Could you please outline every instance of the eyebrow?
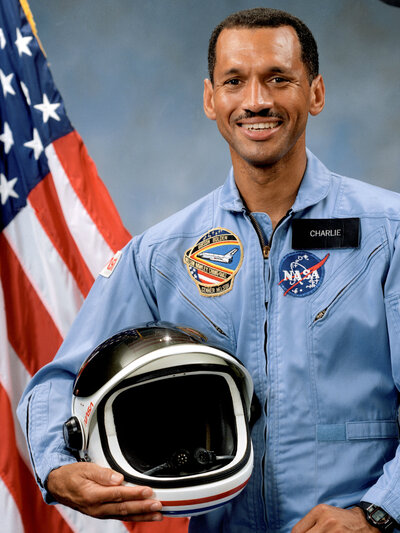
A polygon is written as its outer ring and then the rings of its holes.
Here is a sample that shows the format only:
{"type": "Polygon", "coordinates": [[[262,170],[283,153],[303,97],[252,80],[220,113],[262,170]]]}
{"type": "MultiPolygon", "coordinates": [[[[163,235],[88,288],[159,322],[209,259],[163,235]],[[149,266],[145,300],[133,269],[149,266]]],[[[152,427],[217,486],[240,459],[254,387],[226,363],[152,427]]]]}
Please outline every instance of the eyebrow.
{"type": "Polygon", "coordinates": [[[270,69],[271,72],[284,74],[288,73],[288,69],[283,68],[276,66],[270,69]]]}
{"type": "MultiPolygon", "coordinates": [[[[278,66],[274,66],[270,68],[269,67],[268,72],[274,73],[287,74],[288,70],[284,68],[278,66]]],[[[241,73],[241,69],[234,67],[232,67],[232,68],[224,72],[223,75],[224,76],[236,75],[241,73]]]]}
{"type": "Polygon", "coordinates": [[[242,71],[239,70],[241,69],[235,68],[234,67],[230,69],[224,72],[223,71],[223,76],[228,76],[238,74],[242,71]]]}

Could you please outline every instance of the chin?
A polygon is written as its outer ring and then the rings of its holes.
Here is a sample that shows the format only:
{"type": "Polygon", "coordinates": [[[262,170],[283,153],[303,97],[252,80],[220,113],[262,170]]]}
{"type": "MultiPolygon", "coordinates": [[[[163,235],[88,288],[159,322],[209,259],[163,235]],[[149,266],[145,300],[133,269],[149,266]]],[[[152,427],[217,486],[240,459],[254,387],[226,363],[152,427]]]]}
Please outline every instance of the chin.
{"type": "Polygon", "coordinates": [[[260,156],[256,157],[247,157],[243,158],[244,160],[248,165],[253,167],[262,169],[263,168],[269,168],[273,166],[281,160],[280,156],[275,157],[271,156],[265,157],[267,156],[260,156]]]}

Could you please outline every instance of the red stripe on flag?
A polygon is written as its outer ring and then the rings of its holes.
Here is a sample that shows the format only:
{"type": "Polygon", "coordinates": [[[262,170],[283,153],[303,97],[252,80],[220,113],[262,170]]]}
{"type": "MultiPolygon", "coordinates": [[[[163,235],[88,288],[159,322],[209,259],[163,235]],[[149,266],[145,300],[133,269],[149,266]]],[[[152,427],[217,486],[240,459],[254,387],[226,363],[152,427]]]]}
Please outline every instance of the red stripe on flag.
{"type": "Polygon", "coordinates": [[[212,274],[201,272],[203,271],[198,270],[198,275],[202,282],[213,284],[215,284],[215,282],[221,282],[225,281],[225,278],[221,278],[216,276],[210,275],[212,274]]]}
{"type": "Polygon", "coordinates": [[[27,278],[18,260],[3,234],[0,234],[0,275],[4,296],[9,342],[32,376],[44,365],[52,360],[62,341],[61,335],[48,312],[27,278]]]}
{"type": "Polygon", "coordinates": [[[40,222],[52,243],[69,269],[83,295],[86,296],[92,286],[94,279],[89,270],[70,232],[64,217],[52,176],[48,174],[30,193],[28,198],[40,222]]]}
{"type": "Polygon", "coordinates": [[[121,249],[131,238],[129,233],[124,227],[118,213],[106,188],[98,176],[96,168],[85,147],[80,136],[75,130],[53,142],[54,149],[75,192],[97,227],[99,231],[110,247],[115,251],[121,249]]]}
{"type": "Polygon", "coordinates": [[[0,453],[0,474],[18,508],[26,532],[37,532],[41,531],[63,533],[74,533],[61,516],[55,507],[46,505],[43,500],[40,491],[36,485],[32,475],[18,453],[14,432],[14,424],[9,399],[5,390],[0,383],[0,416],[2,431],[0,453]]]}
{"type": "Polygon", "coordinates": [[[132,533],[187,533],[188,530],[189,520],[188,518],[175,518],[166,517],[160,522],[125,522],[124,524],[128,530],[132,533]]]}

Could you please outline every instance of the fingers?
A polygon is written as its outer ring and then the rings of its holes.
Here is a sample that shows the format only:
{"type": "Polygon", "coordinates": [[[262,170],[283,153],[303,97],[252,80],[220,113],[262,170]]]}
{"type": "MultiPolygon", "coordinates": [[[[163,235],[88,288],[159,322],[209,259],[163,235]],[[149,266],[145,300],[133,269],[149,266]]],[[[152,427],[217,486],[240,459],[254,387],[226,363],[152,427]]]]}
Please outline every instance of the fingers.
{"type": "Polygon", "coordinates": [[[130,500],[132,501],[110,502],[99,505],[95,505],[90,514],[98,518],[115,518],[126,521],[160,521],[163,517],[161,513],[160,513],[162,506],[160,502],[155,500],[130,500]]]}
{"type": "Polygon", "coordinates": [[[316,519],[314,515],[314,508],[294,526],[291,533],[304,533],[310,530],[316,523],[316,519]]]}
{"type": "Polygon", "coordinates": [[[153,521],[163,519],[160,511],[162,507],[161,503],[154,499],[154,494],[151,488],[147,487],[122,485],[123,479],[122,475],[110,469],[101,467],[91,463],[73,463],[59,468],[51,472],[47,481],[47,488],[57,501],[91,516],[98,518],[113,518],[130,521],[153,521]]]}
{"type": "Polygon", "coordinates": [[[363,513],[360,508],[343,509],[324,504],[320,504],[315,507],[302,519],[292,528],[292,533],[371,533],[377,530],[367,522],[363,513]]]}
{"type": "Polygon", "coordinates": [[[84,469],[83,473],[87,478],[92,480],[102,485],[108,486],[109,485],[119,485],[123,482],[124,478],[122,474],[113,470],[108,468],[104,468],[92,463],[87,463],[88,467],[84,469]]]}

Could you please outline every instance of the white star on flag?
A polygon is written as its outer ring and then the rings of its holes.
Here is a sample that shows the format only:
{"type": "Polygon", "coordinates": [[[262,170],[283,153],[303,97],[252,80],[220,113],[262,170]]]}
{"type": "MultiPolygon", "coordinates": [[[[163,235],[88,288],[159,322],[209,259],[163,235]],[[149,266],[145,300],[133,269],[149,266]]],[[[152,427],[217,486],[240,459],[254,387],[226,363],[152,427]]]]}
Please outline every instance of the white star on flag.
{"type": "Polygon", "coordinates": [[[14,191],[14,187],[18,179],[16,177],[8,181],[4,175],[0,173],[0,190],[1,202],[4,206],[9,197],[19,198],[18,197],[20,196],[14,191]]]}
{"type": "Polygon", "coordinates": [[[0,28],[0,48],[3,49],[5,48],[6,44],[6,40],[2,28],[0,28]]]}
{"type": "Polygon", "coordinates": [[[21,88],[25,96],[26,100],[29,106],[31,104],[30,96],[28,88],[25,84],[24,82],[20,81],[21,88]]]}
{"type": "Polygon", "coordinates": [[[12,131],[9,126],[8,122],[4,122],[4,130],[3,132],[0,136],[0,141],[4,143],[4,149],[6,154],[8,154],[10,150],[14,143],[12,131]]]}
{"type": "Polygon", "coordinates": [[[43,119],[44,123],[48,123],[47,122],[50,117],[60,122],[60,118],[57,114],[55,110],[60,106],[60,103],[51,104],[46,94],[43,94],[43,100],[42,104],[38,104],[34,105],[35,108],[39,110],[43,113],[43,119]]]}
{"type": "Polygon", "coordinates": [[[19,28],[17,28],[16,31],[17,39],[15,43],[18,49],[19,56],[21,56],[23,52],[24,53],[32,57],[32,53],[28,46],[28,45],[33,38],[32,36],[28,36],[24,37],[21,33],[19,28]]]}
{"type": "Polygon", "coordinates": [[[14,95],[16,94],[15,91],[11,85],[12,77],[13,79],[14,74],[12,73],[8,75],[5,75],[3,71],[0,68],[0,81],[2,85],[4,98],[5,97],[9,94],[14,95]]]}
{"type": "Polygon", "coordinates": [[[33,138],[31,141],[24,143],[24,147],[31,148],[34,152],[35,161],[36,160],[38,160],[43,150],[43,145],[40,138],[38,131],[35,127],[33,133],[33,138]]]}

